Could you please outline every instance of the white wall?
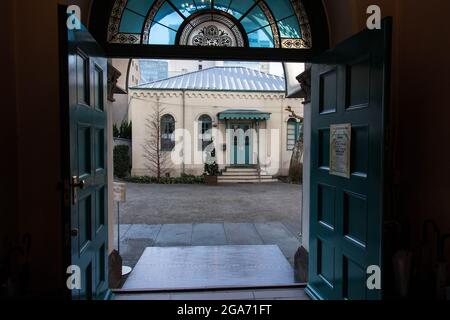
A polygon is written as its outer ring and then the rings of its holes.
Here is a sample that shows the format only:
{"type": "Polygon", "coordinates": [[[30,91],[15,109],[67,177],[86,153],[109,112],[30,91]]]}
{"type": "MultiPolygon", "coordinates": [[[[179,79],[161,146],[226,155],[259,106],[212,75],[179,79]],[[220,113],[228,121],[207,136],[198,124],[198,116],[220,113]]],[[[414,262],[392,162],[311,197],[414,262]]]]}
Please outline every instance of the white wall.
{"type": "MultiPolygon", "coordinates": [[[[146,167],[146,161],[143,155],[143,147],[150,134],[146,126],[146,122],[152,115],[159,99],[160,107],[164,112],[172,115],[175,119],[177,129],[185,127],[189,131],[191,136],[190,153],[185,153],[185,172],[189,174],[201,175],[203,171],[203,164],[195,164],[194,159],[201,159],[201,153],[198,149],[197,141],[198,133],[198,128],[195,123],[201,115],[206,114],[210,116],[215,124],[219,124],[217,114],[222,111],[229,109],[254,109],[271,113],[271,117],[267,124],[262,124],[261,129],[279,129],[279,135],[276,142],[280,147],[276,155],[270,154],[271,143],[269,133],[266,131],[266,137],[261,137],[260,144],[261,157],[272,157],[278,165],[275,172],[269,172],[273,175],[287,176],[292,152],[287,150],[287,122],[290,114],[284,110],[288,106],[292,106],[298,114],[303,114],[303,108],[300,99],[285,99],[284,94],[276,93],[250,93],[228,92],[186,92],[185,101],[185,110],[183,114],[183,92],[177,91],[131,90],[129,118],[133,123],[133,152],[132,175],[150,175],[146,167]]],[[[178,176],[182,171],[182,165],[171,165],[171,176],[178,176]]],[[[225,137],[225,124],[221,122],[218,128],[225,137]]],[[[227,140],[227,147],[226,160],[229,156],[230,148],[227,140]]],[[[257,145],[255,136],[253,151],[257,152],[257,145]]],[[[218,152],[220,157],[220,149],[218,152]]]]}

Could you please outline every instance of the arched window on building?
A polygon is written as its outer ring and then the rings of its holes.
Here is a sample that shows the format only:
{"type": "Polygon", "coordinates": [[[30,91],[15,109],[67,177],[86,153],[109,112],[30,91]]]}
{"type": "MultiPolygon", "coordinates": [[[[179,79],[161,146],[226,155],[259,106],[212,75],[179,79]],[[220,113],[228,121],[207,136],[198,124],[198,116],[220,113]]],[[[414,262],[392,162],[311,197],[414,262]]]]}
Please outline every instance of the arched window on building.
{"type": "Polygon", "coordinates": [[[175,145],[175,138],[174,134],[175,130],[175,120],[173,116],[167,114],[161,117],[161,150],[164,151],[171,151],[174,149],[175,145]]]}
{"type": "Polygon", "coordinates": [[[297,122],[297,120],[292,118],[288,120],[287,125],[287,150],[291,152],[294,148],[297,141],[300,136],[301,130],[301,123],[297,122]]]}
{"type": "Polygon", "coordinates": [[[205,151],[208,146],[212,143],[212,120],[210,116],[206,115],[202,115],[199,119],[199,146],[201,149],[201,151],[205,151]]]}

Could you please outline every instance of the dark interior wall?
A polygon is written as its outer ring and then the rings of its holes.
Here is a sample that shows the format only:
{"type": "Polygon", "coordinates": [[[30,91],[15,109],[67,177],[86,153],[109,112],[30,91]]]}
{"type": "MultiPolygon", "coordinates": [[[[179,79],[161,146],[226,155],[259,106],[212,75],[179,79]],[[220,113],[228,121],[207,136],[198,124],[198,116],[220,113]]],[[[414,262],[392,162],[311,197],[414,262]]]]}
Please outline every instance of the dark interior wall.
{"type": "Polygon", "coordinates": [[[63,250],[62,236],[61,145],[60,135],[61,131],[59,89],[58,4],[78,4],[81,8],[83,23],[87,24],[91,0],[49,0],[45,1],[25,0],[1,0],[0,5],[0,31],[2,35],[1,68],[5,80],[2,86],[5,93],[2,99],[2,114],[4,120],[1,127],[2,167],[7,169],[2,171],[0,212],[2,219],[0,226],[0,258],[4,257],[6,249],[4,243],[6,239],[16,245],[20,245],[19,240],[26,234],[31,235],[30,268],[29,295],[53,295],[62,289],[65,266],[61,266],[63,250]]]}
{"type": "Polygon", "coordinates": [[[0,127],[1,131],[1,160],[2,168],[0,188],[0,216],[2,220],[0,224],[0,259],[6,255],[7,247],[7,242],[17,243],[17,223],[16,219],[17,187],[16,175],[17,173],[17,117],[15,105],[16,103],[15,98],[16,86],[14,49],[15,45],[14,23],[15,25],[13,0],[5,0],[0,2],[0,10],[3,14],[0,20],[0,32],[3,43],[0,52],[0,64],[4,79],[2,86],[5,93],[2,99],[2,111],[3,121],[0,127]]]}
{"type": "Polygon", "coordinates": [[[18,200],[19,235],[31,234],[31,248],[30,259],[32,276],[30,281],[31,293],[45,294],[54,292],[59,285],[62,274],[61,262],[62,258],[61,227],[61,159],[59,82],[58,29],[58,1],[54,0],[44,1],[24,0],[15,2],[15,17],[19,23],[15,24],[15,36],[16,100],[18,139],[18,171],[17,180],[19,185],[18,200]]]}
{"type": "Polygon", "coordinates": [[[366,27],[366,10],[369,5],[376,4],[381,7],[383,16],[393,16],[393,34],[391,92],[391,115],[392,127],[390,164],[393,169],[391,173],[394,184],[393,193],[399,195],[393,206],[393,216],[401,220],[406,219],[411,227],[411,244],[414,248],[420,241],[422,224],[425,219],[434,219],[444,233],[450,232],[450,149],[448,145],[450,141],[450,111],[446,89],[450,88],[450,41],[448,36],[450,29],[447,16],[450,11],[450,2],[439,0],[422,1],[415,0],[324,0],[329,20],[332,46],[366,27]]]}

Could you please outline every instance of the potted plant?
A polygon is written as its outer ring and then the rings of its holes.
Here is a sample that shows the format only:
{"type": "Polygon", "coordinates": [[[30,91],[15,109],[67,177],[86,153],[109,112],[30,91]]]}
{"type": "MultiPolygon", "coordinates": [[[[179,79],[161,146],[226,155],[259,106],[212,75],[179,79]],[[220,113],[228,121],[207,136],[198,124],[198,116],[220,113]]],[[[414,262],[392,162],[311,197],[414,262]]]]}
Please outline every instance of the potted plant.
{"type": "Polygon", "coordinates": [[[208,185],[217,185],[218,181],[219,168],[218,164],[214,161],[214,162],[205,164],[205,184],[208,185]]]}
{"type": "Polygon", "coordinates": [[[219,167],[216,161],[215,149],[213,149],[209,155],[204,168],[205,174],[204,172],[205,180],[205,184],[208,185],[217,185],[218,181],[219,167]]]}

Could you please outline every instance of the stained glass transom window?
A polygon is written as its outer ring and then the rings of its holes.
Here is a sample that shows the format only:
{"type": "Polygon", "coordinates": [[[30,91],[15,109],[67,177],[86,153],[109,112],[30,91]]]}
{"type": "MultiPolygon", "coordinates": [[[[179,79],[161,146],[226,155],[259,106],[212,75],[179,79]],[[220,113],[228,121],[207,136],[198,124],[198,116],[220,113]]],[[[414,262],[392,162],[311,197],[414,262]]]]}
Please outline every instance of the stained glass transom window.
{"type": "Polygon", "coordinates": [[[110,18],[108,32],[108,42],[113,43],[163,45],[215,46],[230,47],[276,48],[291,49],[308,49],[312,47],[311,33],[308,19],[301,0],[116,0],[110,18]]]}

